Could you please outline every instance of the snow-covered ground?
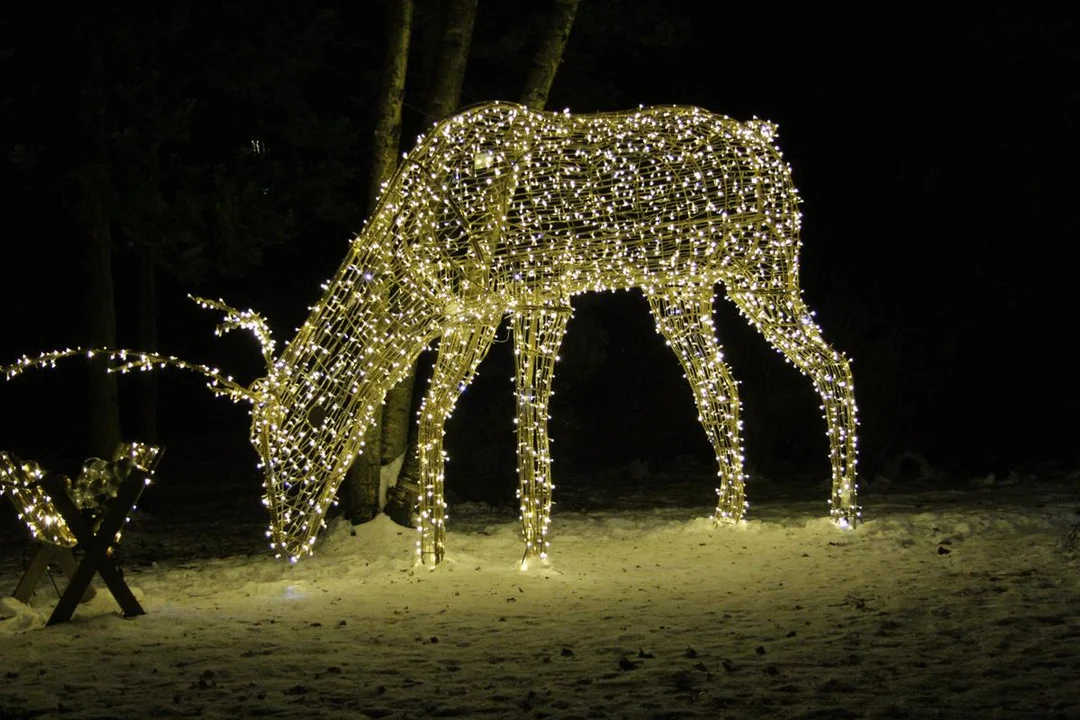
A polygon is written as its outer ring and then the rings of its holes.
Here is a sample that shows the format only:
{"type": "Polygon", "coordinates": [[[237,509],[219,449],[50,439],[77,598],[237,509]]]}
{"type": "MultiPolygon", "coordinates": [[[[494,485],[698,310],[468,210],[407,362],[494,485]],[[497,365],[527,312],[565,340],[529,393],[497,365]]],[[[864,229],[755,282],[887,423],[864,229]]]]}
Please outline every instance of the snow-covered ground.
{"type": "MultiPolygon", "coordinates": [[[[223,500],[189,506],[169,500],[134,520],[121,545],[126,576],[148,614],[123,620],[105,587],[67,625],[43,628],[57,593],[46,578],[29,608],[7,597],[0,606],[0,717],[129,718],[173,717],[390,718],[1053,717],[1080,717],[1080,539],[1076,539],[1080,480],[1069,476],[971,480],[936,489],[874,485],[862,495],[866,522],[855,531],[841,532],[824,518],[826,492],[821,485],[792,497],[775,488],[752,506],[750,520],[737,527],[713,527],[707,520],[710,478],[636,477],[622,487],[574,488],[572,478],[560,485],[550,565],[521,569],[515,512],[471,502],[451,506],[448,562],[434,570],[413,565],[415,533],[382,518],[356,528],[337,523],[326,532],[315,556],[291,567],[264,554],[260,510],[223,500]]],[[[14,588],[30,549],[8,511],[0,529],[0,589],[14,588]]]]}

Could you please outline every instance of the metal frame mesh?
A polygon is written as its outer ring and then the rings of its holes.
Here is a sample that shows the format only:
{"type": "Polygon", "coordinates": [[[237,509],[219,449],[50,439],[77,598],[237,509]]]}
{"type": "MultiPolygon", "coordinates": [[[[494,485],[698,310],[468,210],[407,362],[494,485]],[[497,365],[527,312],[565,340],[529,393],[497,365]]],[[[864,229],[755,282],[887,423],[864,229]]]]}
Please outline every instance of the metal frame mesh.
{"type": "MultiPolygon", "coordinates": [[[[122,371],[173,366],[202,373],[214,393],[252,404],[251,436],[264,470],[271,548],[293,560],[310,551],[345,473],[363,448],[363,434],[389,390],[404,378],[422,350],[441,337],[433,378],[420,411],[420,559],[435,564],[444,557],[446,516],[442,442],[445,422],[482,360],[503,317],[510,316],[514,336],[521,519],[527,558],[547,554],[552,486],[547,419],[553,371],[575,294],[633,288],[644,291],[660,332],[680,362],[693,391],[700,421],[716,451],[719,480],[716,520],[737,522],[746,512],[738,392],[713,328],[712,305],[717,285],[769,342],[812,381],[822,400],[832,468],[831,515],[844,526],[859,520],[856,492],[856,411],[850,363],[825,341],[799,291],[799,199],[770,122],[740,122],[693,107],[658,107],[594,115],[538,112],[507,103],[476,106],[442,122],[421,138],[382,192],[376,210],[293,339],[276,359],[268,326],[257,313],[232,309],[220,301],[195,299],[226,314],[218,333],[242,327],[256,334],[268,373],[246,389],[214,369],[151,353],[106,350],[122,371]]],[[[2,369],[9,377],[67,356],[98,352],[76,349],[46,354],[2,369]]]]}
{"type": "Polygon", "coordinates": [[[275,520],[270,536],[276,549],[294,557],[309,549],[339,483],[362,446],[362,433],[388,390],[404,376],[421,349],[441,336],[435,373],[420,416],[421,490],[420,557],[437,563],[444,553],[443,425],[486,352],[501,318],[511,316],[516,357],[517,422],[521,515],[527,557],[546,554],[552,487],[547,430],[548,399],[555,360],[576,293],[640,287],[648,298],[658,326],[682,364],[719,464],[718,519],[738,521],[745,511],[737,390],[714,335],[711,312],[715,285],[725,283],[729,297],[770,342],[813,381],[825,405],[833,477],[832,516],[851,524],[858,516],[855,481],[856,433],[852,376],[846,358],[826,343],[801,297],[798,281],[798,196],[767,121],[740,122],[690,107],[664,107],[598,115],[534,112],[513,104],[479,105],[441,123],[421,139],[383,191],[376,212],[292,341],[273,365],[254,415],[253,438],[268,468],[267,503],[275,520]]]}

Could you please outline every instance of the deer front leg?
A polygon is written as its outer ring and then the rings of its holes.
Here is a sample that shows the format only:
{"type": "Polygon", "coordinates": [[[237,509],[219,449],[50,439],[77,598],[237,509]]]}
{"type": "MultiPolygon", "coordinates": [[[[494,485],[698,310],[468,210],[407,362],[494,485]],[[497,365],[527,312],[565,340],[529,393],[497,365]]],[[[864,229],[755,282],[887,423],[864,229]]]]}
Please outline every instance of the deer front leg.
{"type": "Polygon", "coordinates": [[[567,324],[572,312],[568,304],[562,307],[537,307],[518,310],[513,316],[514,349],[516,362],[517,442],[520,511],[525,547],[523,563],[531,557],[546,558],[548,544],[547,537],[552,499],[551,460],[548,435],[549,405],[554,367],[567,324]]]}
{"type": "Polygon", "coordinates": [[[716,521],[738,521],[743,517],[746,505],[744,487],[743,454],[741,445],[740,408],[736,382],[724,360],[722,350],[715,333],[713,318],[713,288],[678,287],[648,293],[649,304],[658,329],[677,357],[692,388],[700,422],[712,443],[717,460],[719,481],[716,521]]]}
{"type": "Polygon", "coordinates": [[[489,349],[499,324],[494,322],[479,328],[468,326],[452,326],[441,337],[435,365],[428,390],[421,405],[419,418],[418,445],[420,472],[419,510],[420,514],[418,553],[423,564],[438,564],[444,558],[446,507],[444,492],[444,475],[445,456],[443,450],[444,427],[464,389],[471,383],[477,367],[489,349]]]}

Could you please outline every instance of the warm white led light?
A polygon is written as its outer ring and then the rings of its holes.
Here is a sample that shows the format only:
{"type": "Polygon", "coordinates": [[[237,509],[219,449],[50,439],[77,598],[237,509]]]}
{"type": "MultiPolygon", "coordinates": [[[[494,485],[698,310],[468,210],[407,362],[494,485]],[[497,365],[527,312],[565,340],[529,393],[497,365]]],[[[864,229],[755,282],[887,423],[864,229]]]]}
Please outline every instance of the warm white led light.
{"type": "MultiPolygon", "coordinates": [[[[511,316],[515,347],[520,510],[527,557],[546,557],[553,487],[547,422],[553,370],[575,294],[639,287],[647,297],[658,328],[681,362],[718,461],[717,521],[739,521],[746,510],[737,387],[725,362],[713,328],[712,304],[717,283],[764,337],[812,381],[822,399],[832,466],[831,515],[842,524],[856,523],[856,410],[849,362],[826,343],[799,289],[799,199],[770,122],[740,122],[691,107],[660,107],[593,115],[536,112],[510,103],[479,105],[441,122],[420,140],[382,192],[378,206],[298,332],[277,358],[267,325],[256,313],[236,311],[218,301],[200,301],[227,314],[219,332],[241,327],[255,332],[267,363],[267,376],[246,389],[209,368],[151,354],[122,357],[121,369],[179,366],[205,374],[214,392],[253,403],[251,439],[261,457],[273,550],[294,560],[310,551],[344,475],[363,448],[363,434],[389,389],[405,376],[422,349],[439,338],[435,369],[420,411],[420,558],[436,564],[444,554],[445,520],[443,426],[490,346],[502,317],[511,316]]],[[[15,370],[56,360],[56,354],[12,366],[15,370]]]]}
{"type": "MultiPolygon", "coordinates": [[[[35,539],[63,547],[73,548],[78,541],[49,496],[39,484],[45,473],[37,463],[23,460],[7,452],[0,451],[0,494],[8,493],[19,514],[35,539]]],[[[141,443],[122,443],[115,452],[111,462],[93,458],[88,460],[74,482],[65,476],[61,476],[70,496],[76,507],[87,513],[98,522],[103,518],[105,505],[110,497],[114,497],[119,487],[133,466],[152,474],[161,452],[158,447],[141,443]]]]}

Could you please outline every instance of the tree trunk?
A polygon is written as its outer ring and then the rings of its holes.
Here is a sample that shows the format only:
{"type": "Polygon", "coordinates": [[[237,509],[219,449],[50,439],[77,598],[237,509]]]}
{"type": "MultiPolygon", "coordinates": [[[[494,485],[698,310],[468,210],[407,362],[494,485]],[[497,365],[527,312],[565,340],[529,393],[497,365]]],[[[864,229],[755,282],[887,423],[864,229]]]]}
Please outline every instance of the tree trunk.
{"type": "Polygon", "coordinates": [[[521,98],[521,103],[530,108],[540,110],[546,105],[552,84],[563,55],[577,11],[579,0],[554,0],[554,5],[539,46],[536,52],[521,98]]]}
{"type": "Polygon", "coordinates": [[[388,394],[386,403],[383,408],[382,446],[381,453],[383,465],[390,464],[406,452],[408,447],[409,431],[413,415],[413,398],[416,375],[415,366],[412,372],[388,394]]]}
{"type": "MultiPolygon", "coordinates": [[[[447,0],[440,21],[440,32],[437,59],[426,83],[423,111],[426,121],[437,122],[450,114],[459,106],[461,92],[475,20],[477,0],[447,0]]],[[[389,464],[405,454],[404,462],[396,477],[390,481],[399,487],[392,500],[396,507],[392,516],[400,522],[401,518],[408,518],[416,501],[418,463],[412,461],[417,452],[415,437],[411,438],[410,429],[413,420],[415,405],[414,392],[418,367],[415,363],[407,377],[388,393],[385,404],[381,454],[384,464],[389,464]]]]}
{"type": "MultiPolygon", "coordinates": [[[[407,443],[403,451],[404,457],[394,485],[388,488],[386,506],[384,510],[389,517],[399,524],[408,527],[413,525],[413,513],[418,503],[419,480],[418,427],[412,420],[416,413],[411,411],[407,417],[406,433],[407,443]]],[[[418,398],[414,396],[411,410],[415,411],[418,398]]],[[[415,369],[411,379],[416,380],[415,369]]]]}
{"type": "MultiPolygon", "coordinates": [[[[454,0],[447,8],[447,13],[443,18],[443,31],[438,63],[435,69],[433,81],[429,82],[424,111],[429,120],[436,121],[450,114],[460,103],[460,95],[475,14],[475,0],[454,0]]],[[[554,7],[537,50],[522,96],[522,103],[533,109],[543,109],[560,62],[578,8],[578,0],[554,0],[554,7]]],[[[395,433],[395,444],[405,437],[408,441],[405,460],[397,479],[398,485],[407,488],[419,487],[419,466],[417,448],[417,434],[407,427],[403,428],[384,429],[384,451],[387,446],[390,432],[395,433]]],[[[387,401],[387,408],[393,403],[396,408],[415,407],[411,385],[408,404],[392,391],[387,401]]],[[[415,386],[416,366],[410,375],[415,386]]],[[[404,383],[394,390],[404,394],[404,383]]]]}
{"type": "MultiPolygon", "coordinates": [[[[135,309],[135,347],[147,351],[156,351],[158,347],[158,318],[155,253],[152,247],[143,246],[136,249],[133,284],[135,309]]],[[[155,372],[142,372],[137,374],[137,393],[135,411],[133,439],[154,444],[158,439],[157,416],[159,374],[155,372]]]]}
{"type": "MultiPolygon", "coordinates": [[[[413,0],[389,0],[388,5],[388,40],[376,113],[371,184],[369,194],[369,214],[374,210],[381,187],[395,172],[400,144],[402,104],[406,76],[413,12],[413,0]]],[[[344,514],[355,523],[365,522],[375,517],[381,509],[379,493],[383,460],[384,410],[380,409],[365,436],[365,450],[356,460],[348,472],[342,494],[345,500],[344,514]]],[[[394,398],[396,388],[388,395],[386,409],[392,427],[401,423],[394,398]]],[[[412,391],[412,376],[406,380],[410,399],[412,391]]]]}
{"type": "MultiPolygon", "coordinates": [[[[113,283],[111,249],[111,227],[103,208],[95,205],[97,200],[91,196],[84,199],[83,211],[94,213],[80,221],[82,238],[79,256],[81,268],[81,312],[85,342],[93,347],[116,347],[116,323],[113,302],[113,283]]],[[[115,376],[106,372],[104,358],[90,363],[86,380],[85,415],[86,446],[89,453],[101,457],[110,457],[121,438],[118,393],[115,376]]]]}
{"type": "Polygon", "coordinates": [[[461,93],[473,31],[477,4],[477,0],[446,0],[441,21],[439,48],[436,63],[426,85],[423,111],[427,120],[434,123],[448,116],[459,106],[461,93]]]}
{"type": "MultiPolygon", "coordinates": [[[[86,22],[80,23],[78,18],[72,18],[77,67],[73,69],[76,80],[75,140],[78,153],[74,173],[72,205],[79,235],[77,257],[81,282],[80,314],[84,328],[83,339],[90,346],[116,347],[116,324],[112,262],[112,243],[109,202],[110,184],[105,67],[98,28],[101,10],[92,5],[86,22]]],[[[121,438],[118,395],[115,376],[104,372],[103,360],[92,363],[87,377],[85,419],[86,440],[90,453],[109,458],[121,438]]]]}
{"type": "Polygon", "coordinates": [[[380,513],[379,498],[381,459],[379,448],[382,432],[382,410],[378,408],[364,436],[364,448],[348,471],[343,494],[345,515],[354,525],[369,521],[380,513]]]}
{"type": "Polygon", "coordinates": [[[413,0],[391,0],[388,19],[389,31],[389,41],[385,58],[378,102],[372,162],[371,186],[368,205],[369,213],[374,211],[377,198],[382,184],[390,179],[397,167],[402,125],[402,103],[406,79],[413,13],[413,0]]]}

